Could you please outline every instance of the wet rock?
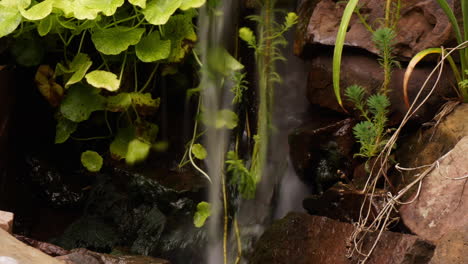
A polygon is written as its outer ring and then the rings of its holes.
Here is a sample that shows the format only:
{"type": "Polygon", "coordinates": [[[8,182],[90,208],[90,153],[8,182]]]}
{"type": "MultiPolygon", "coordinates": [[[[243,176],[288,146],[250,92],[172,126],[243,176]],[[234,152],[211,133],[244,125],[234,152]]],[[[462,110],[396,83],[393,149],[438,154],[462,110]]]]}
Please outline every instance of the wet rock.
{"type": "Polygon", "coordinates": [[[47,255],[44,253],[21,242],[5,231],[0,228],[0,263],[17,264],[63,264],[63,262],[47,255]]]}
{"type": "Polygon", "coordinates": [[[126,256],[114,255],[99,253],[91,251],[84,249],[75,249],[68,254],[57,258],[64,261],[68,264],[170,264],[170,262],[166,260],[144,256],[126,256]]]}
{"type": "Polygon", "coordinates": [[[448,263],[453,264],[464,264],[468,263],[468,255],[465,253],[468,252],[468,226],[463,227],[455,229],[448,233],[443,236],[436,244],[436,249],[432,258],[430,264],[444,264],[448,263]]]}
{"type": "Polygon", "coordinates": [[[13,213],[0,210],[0,229],[2,229],[8,232],[8,233],[12,233],[13,223],[14,216],[13,213]]]}
{"type": "Polygon", "coordinates": [[[459,142],[443,159],[438,161],[438,166],[424,178],[422,188],[416,200],[412,203],[404,205],[400,208],[401,217],[404,223],[411,231],[425,239],[430,241],[435,242],[452,229],[461,228],[468,225],[468,218],[466,217],[468,213],[468,193],[465,189],[468,173],[468,165],[466,153],[468,152],[468,136],[464,136],[459,142]]]}
{"type": "MultiPolygon", "coordinates": [[[[365,88],[368,95],[373,94],[378,92],[383,82],[383,72],[376,58],[357,54],[348,54],[343,56],[342,60],[340,84],[342,88],[342,97],[345,108],[350,112],[354,107],[350,101],[346,100],[344,93],[345,88],[351,85],[357,84],[365,88]]],[[[332,76],[332,55],[321,55],[312,59],[308,81],[307,96],[310,102],[315,105],[341,112],[343,111],[337,102],[333,89],[332,76]]],[[[421,123],[430,120],[445,100],[445,98],[453,97],[452,80],[452,74],[447,71],[443,74],[439,83],[433,94],[421,108],[416,113],[412,118],[413,122],[421,123]]],[[[394,69],[390,85],[389,84],[390,92],[389,97],[391,104],[390,123],[395,124],[399,123],[407,112],[407,108],[404,102],[402,88],[403,79],[405,68],[400,69],[394,69]]],[[[424,66],[416,68],[409,82],[408,91],[410,103],[414,99],[428,75],[432,71],[433,67],[429,66],[424,66]]],[[[431,80],[420,98],[423,98],[434,84],[434,80],[431,80]]]]}
{"type": "MultiPolygon", "coordinates": [[[[418,52],[427,48],[445,46],[450,43],[455,39],[451,31],[451,27],[447,17],[435,1],[430,0],[416,1],[405,0],[401,2],[400,18],[396,27],[398,29],[395,41],[395,46],[394,53],[401,58],[409,59],[418,52]]],[[[311,8],[313,12],[310,16],[304,15],[300,16],[300,20],[299,25],[303,25],[307,24],[307,29],[298,31],[302,34],[297,35],[295,46],[295,54],[300,55],[307,51],[306,44],[335,45],[336,36],[345,5],[343,2],[330,0],[322,0],[317,4],[313,1],[306,1],[299,10],[299,14],[308,13],[311,8]]],[[[376,54],[379,54],[372,41],[372,35],[359,20],[355,14],[351,20],[345,42],[345,45],[364,49],[376,54]]],[[[385,1],[375,0],[363,0],[359,2],[362,15],[367,17],[367,21],[374,29],[379,27],[385,11],[385,1]]],[[[459,0],[449,1],[449,6],[458,10],[459,4],[459,0]]],[[[301,26],[300,29],[305,27],[301,26]]]]}
{"type": "MultiPolygon", "coordinates": [[[[331,188],[327,190],[321,195],[313,195],[306,198],[303,202],[303,206],[309,214],[327,217],[339,221],[352,223],[358,221],[360,215],[361,207],[366,195],[352,186],[347,184],[337,183],[331,188]]],[[[374,194],[370,210],[369,221],[373,221],[383,207],[385,202],[386,192],[377,190],[374,194]]],[[[367,199],[363,211],[369,210],[369,199],[367,199]]]]}
{"type": "Polygon", "coordinates": [[[60,256],[64,255],[69,254],[69,251],[62,248],[58,246],[45,242],[38,241],[21,235],[14,235],[17,239],[26,244],[41,251],[50,256],[60,256]]]}
{"type": "Polygon", "coordinates": [[[44,158],[32,156],[28,156],[27,161],[29,168],[29,174],[38,196],[50,204],[53,208],[63,208],[80,205],[83,201],[85,197],[84,192],[82,189],[85,185],[83,179],[83,171],[69,172],[71,171],[64,172],[60,169],[54,166],[51,162],[44,158]],[[79,182],[80,178],[83,182],[79,182]]]}
{"type": "Polygon", "coordinates": [[[114,168],[107,174],[98,175],[96,184],[92,186],[86,205],[85,214],[68,228],[64,234],[52,242],[67,249],[78,248],[85,248],[96,251],[109,252],[117,245],[130,248],[132,253],[166,258],[175,263],[202,263],[200,253],[206,237],[204,228],[196,228],[193,224],[193,217],[198,201],[198,194],[186,191],[181,192],[164,187],[156,181],[143,175],[125,170],[114,168]]]}
{"type": "MultiPolygon", "coordinates": [[[[347,249],[347,240],[354,228],[352,224],[343,223],[323,217],[297,213],[292,213],[284,218],[274,223],[262,236],[256,245],[250,264],[262,264],[266,263],[275,264],[288,264],[292,263],[299,264],[330,263],[339,264],[357,263],[357,259],[349,259],[346,257],[347,249]]],[[[380,264],[413,263],[427,263],[432,256],[434,247],[415,236],[390,232],[384,232],[373,254],[366,263],[380,264]]],[[[362,249],[366,251],[375,239],[375,235],[371,235],[370,240],[365,240],[362,249]]]]}
{"type": "Polygon", "coordinates": [[[293,165],[299,177],[305,182],[311,185],[315,193],[321,193],[341,179],[342,172],[347,175],[351,173],[350,168],[353,153],[352,149],[354,142],[352,135],[352,128],[356,122],[353,119],[349,118],[323,126],[314,122],[306,124],[298,128],[289,136],[290,154],[293,165]]]}

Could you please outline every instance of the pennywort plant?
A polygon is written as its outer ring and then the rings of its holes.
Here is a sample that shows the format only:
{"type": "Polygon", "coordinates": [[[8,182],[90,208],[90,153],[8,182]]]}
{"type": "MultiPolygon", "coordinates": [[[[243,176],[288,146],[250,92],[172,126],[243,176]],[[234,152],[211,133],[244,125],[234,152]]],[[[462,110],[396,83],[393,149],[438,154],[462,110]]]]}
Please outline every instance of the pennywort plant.
{"type": "MultiPolygon", "coordinates": [[[[460,1],[462,16],[462,27],[459,26],[458,20],[450,6],[446,0],[436,0],[439,5],[442,9],[449,20],[455,34],[458,45],[457,47],[460,59],[460,63],[458,66],[451,56],[447,56],[447,59],[457,82],[458,92],[460,100],[468,104],[468,87],[465,82],[468,78],[468,1],[460,1]]],[[[409,107],[410,104],[407,92],[408,87],[408,83],[415,66],[425,57],[430,54],[440,54],[444,56],[448,52],[443,48],[429,48],[418,53],[412,58],[405,73],[403,83],[403,90],[405,103],[409,107]]]]}
{"type": "MultiPolygon", "coordinates": [[[[197,14],[195,9],[203,5],[206,0],[109,0],[46,0],[42,1],[20,0],[0,0],[0,37],[11,37],[14,42],[12,53],[18,55],[18,63],[28,66],[36,66],[43,62],[44,54],[40,45],[35,44],[38,38],[51,43],[49,52],[60,59],[55,65],[39,65],[35,79],[40,92],[56,110],[56,143],[60,144],[70,139],[79,140],[112,140],[109,149],[112,158],[134,164],[145,160],[151,149],[155,146],[158,128],[151,117],[159,108],[159,98],[153,98],[149,90],[154,84],[156,77],[164,72],[163,69],[181,62],[192,47],[197,38],[192,21],[197,14]],[[108,134],[84,139],[74,136],[79,124],[88,120],[94,112],[102,112],[108,129],[108,134]],[[152,69],[150,74],[141,74],[143,68],[152,69]]],[[[83,165],[91,171],[97,171],[102,161],[97,153],[85,152],[82,157],[83,165]]]]}

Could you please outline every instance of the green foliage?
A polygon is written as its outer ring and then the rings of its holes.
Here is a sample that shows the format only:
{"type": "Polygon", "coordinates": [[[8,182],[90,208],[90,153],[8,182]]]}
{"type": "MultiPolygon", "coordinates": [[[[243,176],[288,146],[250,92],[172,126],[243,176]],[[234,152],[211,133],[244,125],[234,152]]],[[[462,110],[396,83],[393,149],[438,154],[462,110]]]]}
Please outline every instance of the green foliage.
{"type": "Polygon", "coordinates": [[[136,46],[136,54],[139,59],[144,62],[153,62],[161,60],[168,58],[171,52],[171,40],[161,40],[160,33],[156,31],[144,37],[141,40],[136,46]]]}
{"type": "Polygon", "coordinates": [[[89,73],[85,76],[86,80],[88,83],[96,88],[102,88],[107,90],[113,92],[119,89],[120,85],[120,82],[116,74],[109,72],[100,70],[96,70],[89,73]]]}
{"type": "Polygon", "coordinates": [[[365,89],[357,85],[353,85],[346,89],[345,94],[348,98],[355,106],[356,109],[360,111],[361,115],[365,120],[357,124],[353,129],[353,133],[361,147],[359,152],[356,156],[364,157],[369,159],[378,155],[388,141],[387,131],[386,126],[387,126],[390,103],[388,97],[382,94],[375,94],[365,99],[365,89]]]}
{"type": "Polygon", "coordinates": [[[63,143],[69,138],[72,133],[76,131],[78,125],[77,123],[63,117],[59,117],[57,120],[56,130],[55,143],[58,144],[63,143]]]}
{"type": "Polygon", "coordinates": [[[116,55],[121,53],[129,48],[129,46],[138,44],[145,30],[141,28],[134,29],[129,27],[118,26],[113,28],[98,30],[93,33],[91,38],[97,50],[103,54],[110,55],[116,55]]]}
{"type": "Polygon", "coordinates": [[[273,19],[276,15],[274,6],[276,1],[266,1],[262,3],[261,12],[260,16],[249,16],[250,19],[258,23],[260,31],[255,36],[252,30],[248,28],[241,28],[239,31],[239,37],[246,42],[249,47],[255,49],[258,76],[259,96],[260,101],[257,120],[257,133],[252,155],[252,161],[250,171],[254,175],[256,182],[261,179],[268,149],[269,130],[272,125],[272,119],[271,115],[272,111],[274,85],[282,80],[279,75],[275,70],[275,66],[276,62],[285,60],[281,53],[281,48],[288,44],[283,35],[297,23],[297,15],[294,13],[287,13],[283,23],[278,23],[273,19]]]}
{"type": "Polygon", "coordinates": [[[66,118],[74,122],[81,122],[87,120],[90,116],[92,112],[105,109],[105,97],[99,95],[99,90],[90,86],[81,84],[77,84],[70,87],[65,97],[61,104],[60,109],[61,114],[66,118]]]}
{"type": "Polygon", "coordinates": [[[83,152],[81,156],[81,162],[82,164],[88,171],[93,172],[99,172],[102,167],[103,163],[103,159],[97,152],[88,150],[88,151],[83,152]]]}
{"type": "Polygon", "coordinates": [[[238,158],[237,152],[232,151],[227,152],[227,158],[225,162],[227,165],[226,171],[231,175],[231,183],[235,185],[244,199],[251,199],[255,197],[256,187],[256,183],[255,175],[246,168],[243,160],[238,158]]]}
{"type": "Polygon", "coordinates": [[[197,210],[195,213],[193,220],[194,225],[198,228],[201,228],[204,224],[206,220],[211,214],[211,204],[210,204],[206,202],[201,202],[197,204],[197,210]]]}
{"type": "Polygon", "coordinates": [[[191,150],[193,155],[198,159],[200,160],[204,160],[207,156],[207,152],[205,148],[200,144],[199,145],[198,143],[193,145],[191,150]]]}
{"type": "Polygon", "coordinates": [[[396,34],[392,28],[382,27],[373,32],[372,40],[379,51],[379,55],[380,57],[379,62],[384,70],[384,81],[382,85],[381,92],[385,94],[389,91],[389,85],[391,80],[392,68],[399,65],[392,54],[393,50],[394,41],[396,34]]]}

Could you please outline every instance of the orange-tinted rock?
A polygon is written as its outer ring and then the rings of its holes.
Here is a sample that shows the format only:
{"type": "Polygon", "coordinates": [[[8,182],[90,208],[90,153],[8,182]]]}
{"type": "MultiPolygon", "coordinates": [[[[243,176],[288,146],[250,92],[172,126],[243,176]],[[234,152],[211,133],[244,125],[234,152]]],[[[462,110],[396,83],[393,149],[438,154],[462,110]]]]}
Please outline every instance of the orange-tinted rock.
{"type": "MultiPolygon", "coordinates": [[[[357,263],[357,259],[350,259],[346,257],[348,239],[353,230],[353,225],[336,221],[328,218],[297,213],[292,213],[276,222],[265,232],[257,243],[250,264],[319,264],[342,264],[357,263]]],[[[433,246],[415,236],[390,232],[384,232],[373,254],[366,263],[371,264],[419,264],[428,263],[433,253],[433,246]]],[[[369,240],[365,240],[363,249],[368,249],[376,235],[371,235],[369,240]]]]}
{"type": "Polygon", "coordinates": [[[464,264],[468,263],[468,225],[463,228],[458,228],[453,230],[442,237],[436,244],[436,249],[432,258],[430,264],[464,264]]]}
{"type": "Polygon", "coordinates": [[[13,223],[14,217],[13,213],[0,210],[0,229],[2,229],[8,232],[8,233],[12,233],[13,223]]]}
{"type": "Polygon", "coordinates": [[[455,146],[443,159],[438,162],[438,166],[435,168],[424,178],[422,187],[418,198],[412,203],[404,205],[400,208],[401,217],[405,225],[413,232],[424,239],[435,242],[452,229],[461,228],[468,225],[468,191],[466,191],[466,183],[468,175],[468,164],[467,160],[468,144],[468,136],[464,136],[455,146]]]}
{"type": "MultiPolygon", "coordinates": [[[[383,71],[380,65],[376,59],[369,56],[357,54],[348,54],[343,56],[342,60],[340,80],[340,85],[342,88],[341,94],[345,108],[349,111],[353,111],[354,106],[344,95],[344,91],[348,86],[357,84],[363,87],[369,95],[379,92],[381,86],[383,82],[383,71]]],[[[321,55],[312,59],[308,82],[307,95],[308,99],[312,104],[337,111],[343,112],[336,99],[333,88],[332,75],[332,54],[328,55],[321,55]]],[[[411,119],[421,123],[431,119],[444,101],[448,98],[453,97],[452,78],[452,74],[447,72],[443,74],[439,83],[433,94],[411,119]]],[[[389,89],[390,89],[389,98],[391,102],[391,108],[390,123],[395,124],[399,123],[406,113],[407,108],[404,103],[402,86],[405,69],[394,69],[389,89]]],[[[410,102],[412,102],[420,90],[422,85],[434,67],[429,66],[425,66],[416,68],[409,82],[408,93],[410,102]]],[[[428,83],[419,100],[422,100],[434,83],[434,79],[428,83]]]]}
{"type": "MultiPolygon", "coordinates": [[[[395,40],[395,46],[394,53],[401,58],[409,59],[418,52],[427,48],[445,46],[453,41],[454,37],[451,32],[451,26],[445,14],[435,1],[431,0],[413,1],[415,0],[403,0],[401,3],[400,18],[397,25],[397,36],[395,40]]],[[[296,55],[301,55],[307,52],[307,45],[313,44],[330,45],[335,45],[336,36],[345,5],[343,1],[323,0],[317,4],[313,1],[307,1],[299,8],[299,14],[301,14],[299,25],[303,24],[308,26],[301,26],[298,34],[296,38],[295,51],[296,55]],[[313,14],[307,16],[312,8],[313,14]]],[[[378,51],[372,41],[372,34],[365,28],[356,15],[352,16],[345,42],[345,46],[358,47],[369,51],[378,55],[378,51]]],[[[360,0],[359,4],[362,15],[367,17],[367,21],[374,29],[378,28],[384,15],[385,9],[385,1],[375,0],[360,0]]],[[[458,0],[447,1],[451,7],[459,7],[460,5],[458,0]]]]}

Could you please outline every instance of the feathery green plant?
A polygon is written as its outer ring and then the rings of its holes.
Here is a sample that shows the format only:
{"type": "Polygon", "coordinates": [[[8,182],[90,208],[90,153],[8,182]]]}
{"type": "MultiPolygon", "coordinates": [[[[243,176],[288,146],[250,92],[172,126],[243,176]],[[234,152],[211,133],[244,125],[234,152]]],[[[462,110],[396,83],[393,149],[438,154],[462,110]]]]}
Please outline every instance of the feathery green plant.
{"type": "Polygon", "coordinates": [[[381,87],[380,92],[384,94],[388,94],[389,90],[389,85],[391,81],[392,70],[395,66],[399,67],[399,63],[395,59],[392,54],[394,46],[394,40],[396,35],[393,29],[387,27],[383,27],[376,30],[372,33],[372,40],[379,51],[379,62],[384,71],[384,80],[381,87]]]}
{"type": "Polygon", "coordinates": [[[360,151],[355,155],[369,159],[378,155],[388,141],[386,124],[387,125],[390,102],[387,96],[383,94],[376,94],[372,95],[366,99],[365,90],[360,86],[356,85],[352,85],[345,90],[345,96],[354,104],[355,109],[359,110],[364,121],[357,124],[353,129],[353,133],[357,140],[361,144],[360,151]]]}
{"type": "Polygon", "coordinates": [[[282,80],[275,70],[275,65],[277,61],[283,61],[286,59],[282,56],[280,48],[288,44],[283,34],[293,27],[297,22],[297,15],[292,12],[286,14],[283,24],[275,22],[275,16],[276,12],[274,8],[275,0],[264,0],[261,4],[261,11],[260,15],[251,16],[248,18],[258,23],[258,29],[257,38],[251,29],[244,27],[239,30],[239,37],[246,42],[249,47],[255,50],[255,58],[257,63],[259,98],[260,99],[257,122],[257,133],[254,137],[255,141],[252,154],[252,162],[250,168],[250,173],[255,176],[255,183],[259,182],[262,176],[268,149],[269,129],[272,124],[271,116],[275,84],[282,80]]]}

